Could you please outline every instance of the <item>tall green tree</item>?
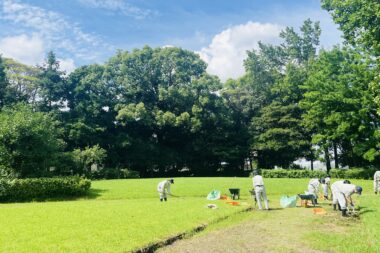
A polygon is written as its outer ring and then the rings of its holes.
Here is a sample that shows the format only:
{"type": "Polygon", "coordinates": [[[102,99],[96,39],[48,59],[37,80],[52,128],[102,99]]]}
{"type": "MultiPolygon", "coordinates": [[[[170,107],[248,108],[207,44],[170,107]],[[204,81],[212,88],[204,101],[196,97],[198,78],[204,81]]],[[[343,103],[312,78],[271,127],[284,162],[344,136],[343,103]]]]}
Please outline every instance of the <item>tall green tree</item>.
{"type": "Polygon", "coordinates": [[[254,141],[252,147],[258,150],[260,154],[259,159],[259,167],[272,168],[276,165],[284,168],[288,168],[292,162],[301,157],[307,157],[311,149],[310,134],[301,124],[303,111],[299,106],[299,102],[302,97],[302,92],[300,88],[306,80],[307,76],[307,72],[305,67],[301,67],[290,63],[286,68],[285,75],[271,90],[274,98],[271,103],[262,108],[259,116],[253,118],[250,128],[254,137],[254,141]]]}
{"type": "Polygon", "coordinates": [[[64,100],[65,100],[64,96],[66,93],[66,81],[64,76],[64,72],[60,71],[59,67],[59,63],[55,56],[54,52],[50,51],[47,56],[46,60],[42,67],[40,67],[40,72],[38,76],[40,90],[39,94],[41,97],[39,102],[39,106],[40,110],[45,111],[49,111],[56,110],[63,107],[64,100]]]}
{"type": "Polygon", "coordinates": [[[221,162],[242,164],[242,159],[236,151],[230,160],[224,161],[228,159],[228,147],[224,146],[222,141],[230,142],[236,148],[237,144],[233,134],[226,134],[225,126],[232,128],[233,122],[230,118],[229,112],[218,92],[221,88],[221,84],[219,80],[206,74],[206,64],[193,52],[177,48],[145,48],[131,52],[120,52],[107,63],[107,74],[108,82],[115,83],[118,91],[116,109],[118,113],[116,118],[118,127],[122,128],[125,135],[124,148],[125,165],[140,171],[144,175],[150,175],[155,172],[170,174],[176,173],[183,168],[187,168],[199,174],[211,174],[216,172],[220,167],[221,162]]]}
{"type": "Polygon", "coordinates": [[[300,157],[308,156],[311,150],[310,133],[300,125],[303,110],[299,106],[299,102],[302,97],[302,91],[300,88],[307,78],[308,73],[307,68],[309,61],[315,58],[321,30],[318,22],[313,23],[309,18],[302,25],[298,34],[292,27],[286,28],[280,35],[284,42],[279,46],[259,44],[259,51],[255,52],[250,52],[245,62],[247,69],[247,75],[254,77],[253,87],[257,87],[261,91],[252,93],[252,98],[255,102],[262,101],[257,108],[256,113],[251,115],[251,120],[249,124],[251,139],[251,149],[258,151],[258,166],[262,167],[271,168],[276,165],[284,167],[288,167],[293,161],[300,157]],[[262,94],[260,99],[256,94],[262,94]]]}
{"type": "Polygon", "coordinates": [[[117,99],[112,85],[105,80],[104,75],[105,67],[100,65],[90,65],[81,67],[77,69],[69,75],[67,82],[67,92],[65,95],[68,110],[65,112],[61,112],[65,120],[66,124],[67,140],[70,148],[84,148],[88,146],[92,146],[99,144],[104,147],[108,142],[111,146],[111,134],[115,126],[114,122],[116,114],[114,109],[117,99]]]}
{"type": "Polygon", "coordinates": [[[322,0],[322,7],[328,11],[332,15],[333,19],[340,27],[346,40],[353,45],[359,46],[363,46],[371,52],[376,54],[378,57],[380,54],[380,2],[376,0],[347,0],[343,1],[339,0],[322,0]]]}
{"type": "Polygon", "coordinates": [[[22,102],[26,102],[35,105],[38,98],[38,90],[39,92],[38,82],[39,68],[27,65],[26,65],[12,59],[5,59],[6,71],[9,82],[8,96],[8,101],[12,103],[22,102]]]}
{"type": "Polygon", "coordinates": [[[319,39],[321,34],[321,30],[319,22],[313,22],[309,19],[306,19],[300,29],[300,33],[296,32],[293,27],[288,27],[280,33],[280,36],[284,41],[282,48],[285,52],[288,60],[294,61],[300,64],[307,64],[308,61],[316,56],[317,48],[319,44],[319,39]]]}
{"type": "Polygon", "coordinates": [[[337,164],[353,166],[360,166],[368,164],[368,161],[375,161],[377,154],[377,137],[379,117],[376,112],[376,107],[374,101],[374,94],[370,91],[369,86],[374,77],[374,73],[369,62],[370,58],[366,61],[362,54],[346,48],[342,49],[336,47],[330,51],[322,51],[318,59],[312,64],[308,80],[304,86],[306,92],[300,106],[306,110],[304,117],[304,122],[305,126],[313,131],[313,142],[327,150],[329,149],[334,151],[335,161],[337,164]],[[340,149],[340,155],[337,154],[340,149]]]}
{"type": "Polygon", "coordinates": [[[8,86],[8,81],[6,76],[4,60],[3,59],[0,54],[0,108],[4,106],[5,102],[6,95],[6,91],[8,86]]]}
{"type": "MultiPolygon", "coordinates": [[[[334,0],[322,0],[322,7],[328,11],[332,15],[333,19],[340,27],[347,42],[356,48],[361,51],[366,51],[366,53],[375,56],[371,59],[373,60],[372,65],[376,67],[378,73],[380,69],[380,2],[376,0],[348,0],[344,1],[334,0]]],[[[371,88],[375,94],[375,99],[378,109],[378,113],[380,113],[380,79],[377,75],[371,84],[371,88]]]]}
{"type": "Polygon", "coordinates": [[[36,177],[50,175],[50,167],[55,167],[58,169],[66,165],[59,163],[63,150],[64,143],[61,138],[61,131],[59,127],[59,123],[46,114],[39,112],[35,112],[27,105],[20,104],[12,108],[5,108],[0,113],[0,150],[1,154],[0,159],[0,166],[5,167],[15,175],[22,178],[27,177],[36,177]]]}

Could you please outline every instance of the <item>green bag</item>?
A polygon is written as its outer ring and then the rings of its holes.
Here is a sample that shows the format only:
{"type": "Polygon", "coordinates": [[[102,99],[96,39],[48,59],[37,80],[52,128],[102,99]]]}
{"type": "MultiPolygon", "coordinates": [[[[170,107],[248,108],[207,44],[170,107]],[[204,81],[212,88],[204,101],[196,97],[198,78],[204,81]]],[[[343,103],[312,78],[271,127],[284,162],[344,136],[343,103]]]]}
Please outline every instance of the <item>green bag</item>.
{"type": "Polygon", "coordinates": [[[207,199],[210,200],[215,200],[220,199],[220,195],[221,195],[220,191],[216,190],[212,190],[207,196],[207,199]]]}
{"type": "Polygon", "coordinates": [[[285,208],[290,207],[296,207],[297,198],[296,194],[295,196],[282,196],[280,200],[280,203],[281,207],[285,208]]]}

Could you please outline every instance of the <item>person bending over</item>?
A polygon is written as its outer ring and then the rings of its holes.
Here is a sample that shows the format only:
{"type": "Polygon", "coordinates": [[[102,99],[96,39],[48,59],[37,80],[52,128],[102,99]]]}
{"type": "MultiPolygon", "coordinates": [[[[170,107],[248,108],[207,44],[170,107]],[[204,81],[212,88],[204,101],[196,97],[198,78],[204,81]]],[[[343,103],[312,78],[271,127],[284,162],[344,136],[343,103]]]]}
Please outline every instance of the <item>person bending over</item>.
{"type": "Polygon", "coordinates": [[[159,194],[160,198],[160,201],[167,201],[167,195],[171,195],[170,186],[172,184],[174,184],[174,179],[168,179],[161,182],[157,185],[157,190],[159,194]]]}

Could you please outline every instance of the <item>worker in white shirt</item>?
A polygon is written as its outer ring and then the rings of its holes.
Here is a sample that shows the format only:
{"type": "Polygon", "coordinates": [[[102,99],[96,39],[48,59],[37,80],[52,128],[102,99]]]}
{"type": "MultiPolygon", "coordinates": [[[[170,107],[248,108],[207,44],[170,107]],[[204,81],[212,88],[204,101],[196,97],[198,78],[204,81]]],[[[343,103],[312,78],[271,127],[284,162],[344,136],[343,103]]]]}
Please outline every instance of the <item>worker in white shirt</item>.
{"type": "Polygon", "coordinates": [[[379,191],[380,193],[380,171],[376,171],[374,175],[374,191],[376,195],[379,191]]]}
{"type": "Polygon", "coordinates": [[[174,179],[168,179],[163,181],[158,184],[157,189],[158,192],[160,197],[160,201],[167,201],[167,194],[171,195],[170,186],[172,184],[174,184],[174,179]]]}
{"type": "Polygon", "coordinates": [[[257,170],[256,169],[253,173],[253,185],[255,193],[256,200],[258,204],[259,209],[262,210],[262,208],[261,197],[264,201],[266,211],[267,210],[269,210],[268,203],[268,201],[264,184],[262,176],[260,175],[259,174],[257,170]]]}
{"type": "Polygon", "coordinates": [[[338,204],[338,208],[341,212],[341,209],[338,200],[338,185],[340,185],[348,182],[347,181],[341,180],[340,180],[335,182],[331,185],[332,197],[332,201],[333,209],[336,210],[338,204]]]}
{"type": "Polygon", "coordinates": [[[330,185],[331,179],[329,175],[327,175],[324,179],[324,183],[322,183],[322,187],[325,201],[326,200],[328,200],[328,197],[330,185]]]}
{"type": "Polygon", "coordinates": [[[336,209],[336,204],[339,204],[340,208],[342,212],[342,216],[347,216],[347,206],[349,205],[353,207],[354,205],[353,201],[352,200],[352,194],[356,193],[360,195],[361,195],[362,191],[362,187],[351,184],[344,181],[337,181],[331,185],[331,189],[333,194],[333,206],[335,211],[336,209]]]}
{"type": "Polygon", "coordinates": [[[314,199],[313,204],[317,204],[317,200],[319,191],[320,182],[323,181],[324,183],[324,180],[320,179],[311,179],[309,182],[308,186],[308,190],[309,194],[310,194],[314,195],[314,199]]]}

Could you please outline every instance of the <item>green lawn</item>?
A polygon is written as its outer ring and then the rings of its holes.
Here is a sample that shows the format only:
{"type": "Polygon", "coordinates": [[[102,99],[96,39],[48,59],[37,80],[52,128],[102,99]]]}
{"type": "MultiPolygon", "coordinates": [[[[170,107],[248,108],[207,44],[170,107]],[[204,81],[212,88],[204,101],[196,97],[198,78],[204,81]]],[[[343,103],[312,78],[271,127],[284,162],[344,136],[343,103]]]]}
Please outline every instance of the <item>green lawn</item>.
{"type": "MultiPolygon", "coordinates": [[[[126,252],[163,239],[182,232],[189,231],[199,225],[212,222],[221,217],[233,214],[242,210],[246,206],[236,207],[229,206],[220,201],[213,202],[220,207],[216,210],[210,210],[205,207],[210,202],[205,199],[206,194],[213,189],[218,189],[225,193],[231,188],[241,188],[243,202],[252,203],[248,191],[251,187],[251,179],[245,178],[176,178],[171,192],[182,197],[170,198],[167,203],[160,203],[156,191],[156,185],[161,179],[123,180],[97,181],[93,183],[91,197],[74,201],[6,204],[0,204],[0,252],[117,252],[126,252]]],[[[348,223],[347,233],[341,234],[337,233],[337,237],[324,237],[320,240],[321,231],[312,230],[310,235],[318,239],[313,240],[315,247],[321,249],[334,248],[342,252],[372,252],[371,249],[380,248],[378,235],[380,231],[380,221],[377,217],[380,204],[380,197],[372,194],[372,181],[359,181],[365,190],[363,196],[358,200],[364,212],[360,221],[352,221],[348,223]],[[341,240],[345,242],[343,246],[338,245],[341,240]]],[[[271,206],[278,206],[279,195],[292,194],[303,192],[307,185],[307,179],[265,179],[271,206]]],[[[323,219],[311,219],[305,223],[323,222],[323,219]]],[[[335,218],[339,222],[347,222],[335,218]]],[[[268,219],[273,217],[265,215],[268,219]]]]}

